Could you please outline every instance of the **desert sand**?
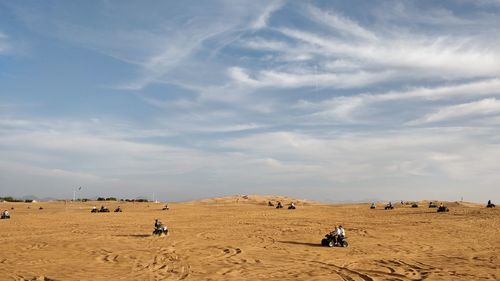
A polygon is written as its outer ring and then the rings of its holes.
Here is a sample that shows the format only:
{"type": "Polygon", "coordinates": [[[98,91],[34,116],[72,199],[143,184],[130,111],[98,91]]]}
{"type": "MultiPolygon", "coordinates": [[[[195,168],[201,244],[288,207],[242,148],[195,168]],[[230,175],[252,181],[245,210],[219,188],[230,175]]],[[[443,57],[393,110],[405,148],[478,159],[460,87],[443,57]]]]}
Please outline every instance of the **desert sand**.
{"type": "MultiPolygon", "coordinates": [[[[162,211],[163,204],[143,203],[105,202],[111,211],[119,204],[123,209],[123,213],[89,213],[92,206],[100,206],[100,202],[84,202],[0,203],[0,209],[9,209],[13,218],[0,221],[0,280],[264,280],[270,278],[287,280],[500,280],[500,210],[469,203],[447,203],[450,213],[436,213],[436,209],[429,209],[423,201],[418,208],[396,204],[394,210],[384,210],[380,203],[375,210],[369,210],[369,204],[328,205],[299,200],[296,210],[276,209],[265,205],[268,200],[278,198],[271,196],[233,196],[199,201],[169,204],[170,210],[162,211]],[[320,247],[320,240],[336,224],[343,224],[350,244],[347,248],[320,247]],[[168,224],[170,235],[163,237],[151,237],[155,217],[168,224]]],[[[285,204],[294,199],[281,197],[285,204]]]]}

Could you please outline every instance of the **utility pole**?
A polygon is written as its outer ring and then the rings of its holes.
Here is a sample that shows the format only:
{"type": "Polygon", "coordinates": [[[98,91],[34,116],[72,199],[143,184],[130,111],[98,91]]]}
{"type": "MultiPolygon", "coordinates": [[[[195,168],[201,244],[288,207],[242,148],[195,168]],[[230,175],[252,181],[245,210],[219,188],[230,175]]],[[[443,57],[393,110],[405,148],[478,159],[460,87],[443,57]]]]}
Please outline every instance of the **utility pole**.
{"type": "MultiPolygon", "coordinates": [[[[76,201],[76,191],[77,191],[76,187],[73,191],[73,201],[76,201]]],[[[81,186],[77,189],[79,190],[81,190],[82,187],[81,186]]]]}

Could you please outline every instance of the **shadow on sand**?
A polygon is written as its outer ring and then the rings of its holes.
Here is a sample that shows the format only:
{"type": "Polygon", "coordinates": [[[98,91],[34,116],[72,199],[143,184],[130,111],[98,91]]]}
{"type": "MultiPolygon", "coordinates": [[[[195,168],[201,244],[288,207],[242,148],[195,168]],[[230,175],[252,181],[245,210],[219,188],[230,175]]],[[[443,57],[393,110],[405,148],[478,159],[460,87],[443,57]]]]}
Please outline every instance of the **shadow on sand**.
{"type": "Polygon", "coordinates": [[[302,245],[314,247],[321,247],[323,246],[319,243],[309,243],[305,242],[291,241],[278,241],[276,242],[282,243],[298,245],[302,245]]]}
{"type": "Polygon", "coordinates": [[[129,235],[118,235],[116,236],[123,237],[128,237],[143,238],[150,237],[153,235],[149,234],[131,234],[129,235]]]}

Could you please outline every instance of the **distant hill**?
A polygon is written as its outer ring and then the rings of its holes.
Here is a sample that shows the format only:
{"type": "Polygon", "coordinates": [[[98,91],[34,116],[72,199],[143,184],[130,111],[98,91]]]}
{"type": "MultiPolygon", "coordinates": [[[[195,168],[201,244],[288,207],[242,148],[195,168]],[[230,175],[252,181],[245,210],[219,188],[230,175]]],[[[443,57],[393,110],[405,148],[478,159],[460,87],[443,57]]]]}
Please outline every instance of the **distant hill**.
{"type": "Polygon", "coordinates": [[[189,203],[214,204],[240,203],[245,204],[254,204],[267,205],[270,200],[275,205],[279,200],[282,204],[286,205],[292,202],[298,205],[304,205],[321,204],[315,201],[302,199],[293,198],[288,196],[274,195],[233,195],[229,196],[210,198],[200,200],[190,201],[189,203]]]}

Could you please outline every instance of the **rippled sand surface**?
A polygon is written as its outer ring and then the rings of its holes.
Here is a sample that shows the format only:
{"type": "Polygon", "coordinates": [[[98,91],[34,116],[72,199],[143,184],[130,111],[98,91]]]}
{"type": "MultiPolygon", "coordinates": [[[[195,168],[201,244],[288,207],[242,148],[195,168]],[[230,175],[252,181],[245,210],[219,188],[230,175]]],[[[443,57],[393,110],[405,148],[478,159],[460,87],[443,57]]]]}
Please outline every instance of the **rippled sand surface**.
{"type": "Polygon", "coordinates": [[[263,196],[238,197],[234,196],[186,203],[169,204],[170,210],[162,211],[163,204],[147,203],[107,203],[111,210],[120,205],[123,209],[122,213],[90,213],[91,206],[99,204],[94,202],[79,203],[49,202],[28,204],[22,203],[0,203],[0,210],[13,208],[11,220],[0,220],[0,280],[263,280],[269,278],[288,280],[500,280],[500,210],[472,204],[448,203],[450,213],[438,213],[422,204],[419,208],[397,205],[395,210],[369,209],[369,205],[323,205],[310,202],[299,202],[297,210],[277,209],[265,205],[268,199],[277,199],[263,196]],[[320,241],[335,223],[345,227],[350,246],[346,248],[326,248],[320,246],[320,241]],[[162,237],[151,237],[154,218],[160,218],[171,230],[170,236],[162,237]]]}

